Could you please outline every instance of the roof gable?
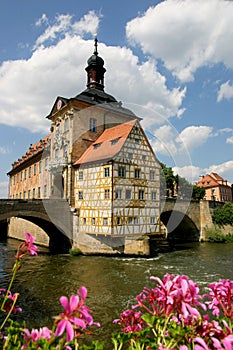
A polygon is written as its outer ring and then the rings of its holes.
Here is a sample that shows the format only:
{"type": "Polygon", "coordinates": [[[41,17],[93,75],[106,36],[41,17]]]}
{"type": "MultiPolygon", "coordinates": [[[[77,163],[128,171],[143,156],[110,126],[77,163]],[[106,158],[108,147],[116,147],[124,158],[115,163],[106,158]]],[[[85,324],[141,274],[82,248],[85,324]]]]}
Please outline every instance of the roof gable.
{"type": "Polygon", "coordinates": [[[106,129],[99,137],[84,153],[74,164],[74,166],[78,166],[84,164],[100,161],[106,161],[110,160],[119,153],[123,146],[133,127],[137,121],[133,120],[128,122],[106,129]]]}

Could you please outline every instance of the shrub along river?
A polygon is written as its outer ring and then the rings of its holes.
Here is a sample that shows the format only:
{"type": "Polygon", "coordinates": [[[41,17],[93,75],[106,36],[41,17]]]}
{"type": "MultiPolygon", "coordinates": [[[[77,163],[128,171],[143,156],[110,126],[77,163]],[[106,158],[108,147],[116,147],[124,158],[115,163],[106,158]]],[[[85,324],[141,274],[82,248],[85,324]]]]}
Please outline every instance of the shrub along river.
{"type": "MultiPolygon", "coordinates": [[[[52,317],[62,311],[59,301],[61,295],[71,295],[82,285],[86,286],[88,290],[87,304],[92,308],[94,321],[101,323],[101,328],[96,331],[97,336],[93,335],[93,339],[109,339],[112,332],[118,330],[117,326],[111,323],[114,319],[119,317],[121,311],[137,303],[135,297],[145,285],[152,288],[153,284],[150,280],[150,276],[157,276],[161,278],[167,273],[184,274],[199,284],[203,293],[208,283],[224,279],[233,279],[233,243],[226,244],[206,243],[188,243],[165,249],[152,258],[138,258],[91,256],[49,255],[44,252],[35,257],[27,256],[12,288],[12,292],[20,292],[18,303],[23,309],[19,319],[25,319],[29,328],[33,327],[52,326],[52,317]]],[[[10,272],[14,262],[14,255],[19,242],[10,240],[0,243],[0,288],[6,287],[10,277],[10,272]]]]}

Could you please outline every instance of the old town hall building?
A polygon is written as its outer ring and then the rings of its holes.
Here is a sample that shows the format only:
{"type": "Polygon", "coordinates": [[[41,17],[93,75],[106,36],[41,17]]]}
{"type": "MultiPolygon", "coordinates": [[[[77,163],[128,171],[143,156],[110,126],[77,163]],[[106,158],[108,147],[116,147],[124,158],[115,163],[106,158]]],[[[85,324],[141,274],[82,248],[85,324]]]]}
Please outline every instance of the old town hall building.
{"type": "MultiPolygon", "coordinates": [[[[10,178],[9,198],[16,199],[65,199],[78,218],[78,223],[75,227],[79,235],[119,237],[129,236],[141,236],[159,232],[160,200],[160,165],[140,124],[141,118],[137,117],[133,112],[125,108],[112,96],[106,93],[104,89],[104,77],[105,71],[103,59],[98,55],[96,38],[94,52],[87,62],[87,88],[73,98],[57,97],[51,111],[47,117],[51,123],[50,134],[31,146],[24,155],[12,164],[12,168],[8,174],[10,178]]],[[[77,237],[74,231],[73,237],[77,237]]]]}

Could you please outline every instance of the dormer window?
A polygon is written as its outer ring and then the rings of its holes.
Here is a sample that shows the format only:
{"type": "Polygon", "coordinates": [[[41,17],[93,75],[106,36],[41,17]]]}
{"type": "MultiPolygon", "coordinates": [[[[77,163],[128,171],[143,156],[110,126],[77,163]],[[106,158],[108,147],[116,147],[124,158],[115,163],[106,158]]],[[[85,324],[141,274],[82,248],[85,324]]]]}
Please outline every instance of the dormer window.
{"type": "Polygon", "coordinates": [[[95,144],[94,144],[93,148],[94,146],[94,150],[95,149],[99,148],[101,144],[102,143],[97,143],[95,144]]]}
{"type": "Polygon", "coordinates": [[[111,141],[111,145],[115,145],[119,140],[121,138],[116,138],[112,140],[111,141]]]}
{"type": "Polygon", "coordinates": [[[96,132],[97,130],[96,131],[97,127],[97,120],[94,118],[90,118],[89,125],[89,130],[92,132],[96,132]]]}

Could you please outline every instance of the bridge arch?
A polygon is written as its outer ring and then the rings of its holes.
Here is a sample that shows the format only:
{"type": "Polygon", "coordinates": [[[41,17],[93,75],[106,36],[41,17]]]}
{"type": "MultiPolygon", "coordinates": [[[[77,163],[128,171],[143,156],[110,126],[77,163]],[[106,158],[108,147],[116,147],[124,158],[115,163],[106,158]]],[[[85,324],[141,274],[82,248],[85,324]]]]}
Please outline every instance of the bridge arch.
{"type": "Polygon", "coordinates": [[[182,212],[175,210],[166,210],[168,211],[163,211],[160,216],[160,219],[166,228],[166,236],[167,240],[172,241],[183,241],[181,242],[199,241],[200,239],[200,232],[193,220],[186,214],[182,212]]]}
{"type": "Polygon", "coordinates": [[[52,222],[46,211],[36,210],[25,210],[25,208],[17,208],[13,203],[11,210],[5,210],[0,213],[0,230],[1,238],[5,239],[7,235],[6,223],[10,221],[11,218],[20,218],[30,222],[38,226],[48,235],[49,239],[49,248],[50,252],[55,253],[63,253],[68,252],[72,245],[72,239],[71,235],[67,234],[66,230],[66,226],[64,222],[57,221],[56,223],[52,222]]]}

